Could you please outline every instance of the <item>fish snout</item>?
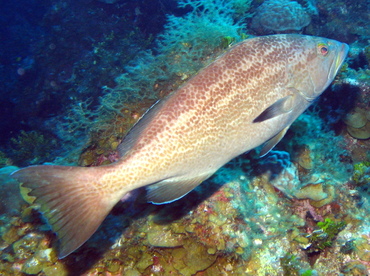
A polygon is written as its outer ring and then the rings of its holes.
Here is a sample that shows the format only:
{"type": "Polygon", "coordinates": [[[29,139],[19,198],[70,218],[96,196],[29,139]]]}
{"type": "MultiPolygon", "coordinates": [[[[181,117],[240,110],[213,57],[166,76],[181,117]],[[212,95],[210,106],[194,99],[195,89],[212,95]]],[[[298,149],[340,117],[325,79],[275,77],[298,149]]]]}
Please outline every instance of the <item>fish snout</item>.
{"type": "Polygon", "coordinates": [[[340,43],[340,45],[337,57],[335,64],[335,72],[334,76],[336,75],[338,71],[341,67],[348,54],[349,50],[349,46],[345,43],[340,43]]]}
{"type": "Polygon", "coordinates": [[[331,82],[334,78],[338,72],[344,62],[345,58],[346,58],[349,51],[349,46],[345,43],[337,42],[336,47],[335,55],[331,64],[330,69],[328,76],[328,81],[331,82]]]}
{"type": "Polygon", "coordinates": [[[345,43],[341,43],[341,45],[337,60],[337,71],[340,68],[348,54],[349,50],[349,48],[348,44],[345,43]]]}

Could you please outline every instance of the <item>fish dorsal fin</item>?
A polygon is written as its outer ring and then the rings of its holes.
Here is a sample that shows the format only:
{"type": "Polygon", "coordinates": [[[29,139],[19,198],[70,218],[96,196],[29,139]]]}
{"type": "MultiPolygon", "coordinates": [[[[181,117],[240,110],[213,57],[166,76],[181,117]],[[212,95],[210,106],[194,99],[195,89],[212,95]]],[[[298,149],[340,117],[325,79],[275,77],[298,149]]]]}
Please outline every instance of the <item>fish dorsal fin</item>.
{"type": "Polygon", "coordinates": [[[289,95],[285,97],[278,100],[267,108],[258,116],[253,120],[253,123],[256,123],[265,121],[278,116],[284,114],[288,113],[293,110],[294,106],[294,103],[295,95],[289,95]]]}
{"type": "Polygon", "coordinates": [[[167,102],[168,96],[167,98],[159,100],[150,107],[136,123],[130,130],[127,135],[126,135],[117,149],[120,157],[124,156],[132,149],[136,142],[138,138],[141,134],[143,130],[147,127],[155,116],[161,109],[165,102],[167,102]]]}
{"type": "Polygon", "coordinates": [[[155,204],[163,204],[170,203],[177,200],[181,198],[187,194],[209,177],[213,174],[213,172],[208,174],[198,176],[191,178],[177,177],[164,180],[154,184],[147,187],[147,198],[148,202],[155,204]]]}
{"type": "Polygon", "coordinates": [[[260,157],[262,157],[269,153],[280,141],[285,135],[290,126],[291,125],[289,125],[272,138],[266,142],[262,149],[260,153],[260,157]]]}

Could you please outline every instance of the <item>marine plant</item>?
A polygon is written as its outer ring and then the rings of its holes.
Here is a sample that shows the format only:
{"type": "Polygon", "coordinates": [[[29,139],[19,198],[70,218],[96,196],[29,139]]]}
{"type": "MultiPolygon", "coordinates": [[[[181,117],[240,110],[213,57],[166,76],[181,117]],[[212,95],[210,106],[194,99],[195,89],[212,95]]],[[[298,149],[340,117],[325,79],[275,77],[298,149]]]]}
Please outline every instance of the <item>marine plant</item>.
{"type": "Polygon", "coordinates": [[[177,74],[194,74],[203,65],[198,62],[210,55],[219,46],[222,39],[227,36],[233,37],[237,41],[241,40],[240,33],[244,27],[241,22],[235,22],[234,18],[235,12],[233,2],[237,1],[212,0],[208,1],[190,0],[183,0],[178,3],[180,8],[189,8],[192,10],[182,17],[178,17],[171,15],[168,16],[168,22],[165,26],[165,32],[159,36],[158,43],[158,50],[170,58],[171,66],[171,70],[177,74]]]}
{"type": "Polygon", "coordinates": [[[22,166],[35,164],[39,164],[46,161],[50,159],[52,152],[56,145],[56,140],[43,134],[39,131],[28,131],[21,130],[19,135],[16,137],[11,139],[10,144],[9,155],[16,165],[22,166]]]}
{"type": "Polygon", "coordinates": [[[309,253],[319,252],[323,251],[327,248],[331,247],[338,234],[346,227],[346,223],[343,221],[335,222],[329,218],[325,218],[325,220],[316,224],[319,229],[315,230],[309,235],[307,237],[311,244],[308,249],[309,253]]]}
{"type": "Polygon", "coordinates": [[[353,180],[358,186],[370,183],[370,162],[368,161],[363,161],[365,162],[361,162],[354,164],[353,180]]]}
{"type": "Polygon", "coordinates": [[[310,276],[317,275],[315,270],[311,269],[302,269],[301,266],[302,265],[299,258],[295,255],[291,253],[287,253],[283,256],[285,257],[280,258],[280,264],[282,268],[284,276],[310,276]]]}
{"type": "Polygon", "coordinates": [[[314,275],[314,270],[309,269],[304,271],[299,275],[302,276],[310,276],[314,275]]]}
{"type": "Polygon", "coordinates": [[[298,258],[293,254],[287,253],[284,257],[280,258],[280,264],[283,270],[283,274],[286,276],[298,276],[299,274],[298,269],[299,265],[298,258]]]}
{"type": "Polygon", "coordinates": [[[0,151],[0,168],[11,164],[11,161],[7,158],[6,154],[2,151],[0,151]]]}
{"type": "Polygon", "coordinates": [[[69,141],[77,136],[81,137],[87,129],[97,131],[106,131],[112,121],[126,116],[121,111],[134,103],[138,103],[150,100],[157,100],[172,91],[200,69],[232,42],[236,42],[245,38],[244,31],[245,27],[242,21],[246,16],[251,4],[251,0],[235,0],[231,1],[219,0],[202,1],[198,0],[178,0],[178,6],[189,12],[182,16],[168,15],[164,30],[152,43],[156,45],[154,50],[141,51],[136,57],[129,62],[125,68],[125,72],[115,78],[116,86],[112,88],[103,85],[103,96],[99,98],[99,103],[94,109],[89,100],[87,103],[77,102],[64,119],[58,135],[69,141]],[[238,8],[238,15],[235,14],[238,8]]]}

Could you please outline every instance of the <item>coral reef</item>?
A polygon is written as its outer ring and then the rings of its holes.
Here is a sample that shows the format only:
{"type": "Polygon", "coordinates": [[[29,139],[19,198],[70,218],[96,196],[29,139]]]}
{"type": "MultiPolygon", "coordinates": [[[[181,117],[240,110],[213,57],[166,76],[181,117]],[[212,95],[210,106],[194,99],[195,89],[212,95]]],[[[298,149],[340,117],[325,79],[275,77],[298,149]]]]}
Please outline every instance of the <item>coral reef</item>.
{"type": "MultiPolygon", "coordinates": [[[[215,49],[220,46],[222,38],[228,36],[232,37],[237,41],[241,40],[241,35],[244,26],[240,22],[234,23],[233,17],[235,13],[234,8],[236,4],[241,5],[236,1],[214,0],[206,1],[200,1],[188,0],[184,1],[179,1],[179,7],[190,7],[192,11],[182,17],[168,16],[168,22],[165,26],[165,33],[158,37],[158,51],[168,56],[170,65],[170,70],[185,79],[199,70],[202,65],[199,61],[212,54],[215,49]]],[[[248,9],[248,2],[245,8],[248,9]]]]}
{"type": "MultiPolygon", "coordinates": [[[[38,7],[46,31],[38,30],[33,26],[17,32],[22,45],[27,37],[34,36],[33,53],[26,49],[16,55],[8,51],[1,55],[7,63],[0,64],[1,77],[11,99],[2,95],[1,107],[7,119],[15,117],[19,124],[12,121],[2,133],[10,142],[0,147],[0,185],[2,197],[0,207],[0,275],[9,275],[210,275],[367,275],[370,270],[370,224],[368,219],[370,211],[370,141],[362,131],[369,123],[370,86],[369,69],[370,54],[367,6],[366,2],[298,0],[294,1],[190,0],[177,1],[180,7],[171,7],[170,1],[82,1],[56,0],[48,10],[38,7]],[[117,160],[117,146],[130,128],[155,101],[174,90],[229,46],[251,34],[244,27],[250,23],[256,33],[297,32],[335,38],[351,44],[350,58],[335,81],[315,104],[292,125],[286,136],[269,155],[259,160],[255,151],[244,154],[223,167],[211,178],[181,200],[168,205],[156,206],[145,203],[144,191],[135,191],[118,203],[96,234],[75,253],[62,260],[58,260],[56,239],[43,219],[29,192],[9,178],[9,173],[17,169],[8,165],[27,165],[51,161],[55,164],[78,164],[84,166],[106,165],[117,160]],[[59,151],[55,138],[65,142],[59,151]],[[161,7],[154,15],[156,5],[161,7]]],[[[15,29],[22,30],[19,22],[15,29]]]]}
{"type": "Polygon", "coordinates": [[[357,139],[369,139],[370,137],[370,110],[366,110],[361,108],[355,108],[355,110],[350,113],[348,113],[344,120],[344,122],[347,126],[347,130],[349,134],[353,137],[357,139]]]}
{"type": "Polygon", "coordinates": [[[346,224],[345,222],[333,222],[330,218],[326,218],[325,221],[321,221],[316,224],[320,229],[312,231],[312,234],[308,235],[307,238],[310,244],[306,250],[310,253],[326,250],[324,249],[331,247],[338,234],[345,228],[346,224]]]}
{"type": "Polygon", "coordinates": [[[56,147],[57,140],[52,137],[37,131],[31,131],[27,132],[22,130],[19,135],[15,138],[11,138],[11,145],[9,149],[9,155],[15,164],[22,166],[29,164],[38,164],[51,159],[51,154],[56,147]]]}
{"type": "MultiPolygon", "coordinates": [[[[285,0],[268,0],[258,7],[252,21],[252,28],[257,31],[261,34],[267,34],[273,32],[277,32],[298,31],[310,24],[311,18],[309,14],[302,5],[295,1],[285,0]]],[[[311,9],[314,6],[310,5],[311,9]]]]}
{"type": "Polygon", "coordinates": [[[362,186],[360,185],[365,185],[370,183],[370,163],[368,160],[367,162],[363,162],[355,163],[354,166],[353,180],[356,184],[357,185],[362,186]]]}
{"type": "Polygon", "coordinates": [[[0,217],[6,216],[10,217],[18,214],[21,206],[24,202],[21,197],[19,191],[19,183],[9,178],[9,174],[16,170],[17,167],[12,166],[8,166],[0,169],[0,188],[1,192],[0,211],[0,217]]]}
{"type": "MultiPolygon", "coordinates": [[[[92,137],[101,132],[107,133],[111,128],[111,122],[127,120],[124,110],[133,109],[128,113],[137,112],[134,106],[141,102],[152,103],[175,89],[213,59],[233,41],[240,41],[243,37],[244,26],[242,20],[247,16],[246,12],[250,5],[250,1],[241,0],[227,1],[223,0],[197,1],[179,1],[178,6],[189,11],[183,16],[169,15],[165,27],[165,31],[153,42],[156,46],[154,50],[140,51],[125,67],[125,72],[116,77],[114,87],[103,86],[103,94],[99,99],[99,104],[94,106],[91,99],[77,101],[62,118],[58,118],[61,122],[57,134],[65,142],[76,147],[75,136],[86,138],[78,140],[88,141],[86,137],[89,133],[92,137]],[[233,17],[235,13],[234,7],[245,15],[238,15],[238,21],[234,22],[233,17]],[[225,40],[230,42],[225,44],[225,40]]],[[[105,56],[103,45],[96,45],[95,54],[105,56]]],[[[55,118],[48,123],[55,124],[55,118]]],[[[110,134],[117,137],[117,131],[110,134]]]]}
{"type": "MultiPolygon", "coordinates": [[[[14,217],[11,224],[6,226],[2,233],[2,245],[5,249],[1,254],[0,268],[4,275],[11,273],[26,273],[34,275],[66,275],[68,271],[80,274],[109,273],[113,275],[197,275],[201,273],[205,275],[287,275],[320,275],[324,273],[328,275],[346,270],[347,275],[355,271],[366,271],[367,247],[369,240],[367,229],[361,220],[363,209],[359,207],[354,196],[355,192],[341,182],[331,179],[329,186],[335,186],[335,197],[326,203],[315,206],[320,198],[302,199],[296,198],[296,193],[305,189],[307,185],[302,185],[301,179],[305,172],[297,169],[298,162],[290,160],[290,155],[285,152],[272,152],[271,156],[257,162],[249,161],[253,154],[243,155],[224,167],[211,179],[182,199],[169,205],[156,206],[143,203],[140,194],[118,204],[101,228],[85,246],[64,260],[57,260],[54,244],[54,238],[37,213],[37,206],[24,207],[20,218],[14,217]],[[283,194],[277,179],[291,181],[283,194]],[[294,177],[287,176],[288,170],[294,177]]],[[[315,196],[327,192],[314,190],[307,193],[315,196]]],[[[326,167],[331,176],[336,167],[326,167]]],[[[315,160],[310,170],[315,171],[318,167],[315,160]]],[[[97,147],[97,150],[109,151],[114,150],[97,147]]],[[[83,155],[82,159],[91,158],[83,155]]]]}
{"type": "Polygon", "coordinates": [[[4,152],[0,151],[0,168],[1,168],[5,166],[11,165],[12,162],[11,161],[4,152]]]}

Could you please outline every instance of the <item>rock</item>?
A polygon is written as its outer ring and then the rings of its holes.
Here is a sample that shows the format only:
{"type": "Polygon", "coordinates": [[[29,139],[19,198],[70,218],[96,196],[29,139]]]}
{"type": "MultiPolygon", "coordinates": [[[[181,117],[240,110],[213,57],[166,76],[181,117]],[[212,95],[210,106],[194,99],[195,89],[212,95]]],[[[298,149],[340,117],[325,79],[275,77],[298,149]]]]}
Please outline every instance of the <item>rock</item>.
{"type": "Polygon", "coordinates": [[[18,167],[12,166],[8,166],[6,167],[0,168],[0,192],[1,196],[0,205],[0,215],[4,214],[8,216],[18,215],[20,210],[21,206],[24,202],[20,194],[19,187],[19,183],[9,175],[18,169],[18,167]]]}
{"type": "Polygon", "coordinates": [[[17,232],[17,228],[13,227],[10,228],[10,229],[3,234],[1,238],[8,244],[11,244],[19,239],[18,233],[17,232]]]}
{"type": "Polygon", "coordinates": [[[222,215],[222,214],[219,213],[215,215],[211,214],[209,217],[209,221],[210,221],[216,225],[219,226],[221,226],[226,223],[227,219],[227,217],[222,215]]]}
{"type": "Polygon", "coordinates": [[[43,265],[41,262],[41,261],[34,257],[32,257],[25,262],[22,267],[22,272],[33,275],[37,274],[42,271],[43,265]]]}
{"type": "Polygon", "coordinates": [[[121,262],[117,259],[112,259],[114,260],[109,260],[108,264],[107,265],[107,270],[112,273],[116,273],[120,270],[121,266],[121,262]]]}
{"type": "Polygon", "coordinates": [[[46,248],[48,249],[44,249],[37,251],[35,255],[36,255],[39,260],[45,262],[49,262],[54,263],[58,259],[55,251],[51,248],[46,248]]]}
{"type": "Polygon", "coordinates": [[[319,201],[324,199],[328,197],[328,194],[324,192],[323,187],[324,186],[320,183],[318,184],[309,184],[305,186],[295,193],[295,197],[296,197],[299,199],[310,199],[315,201],[319,201]]]}
{"type": "Polygon", "coordinates": [[[202,271],[206,269],[212,265],[215,261],[218,255],[214,254],[208,254],[206,247],[201,244],[192,242],[184,245],[184,248],[178,248],[173,250],[172,256],[174,257],[173,264],[174,268],[182,275],[195,275],[198,271],[202,271]]]}
{"type": "Polygon", "coordinates": [[[350,113],[345,117],[344,122],[347,126],[347,130],[349,134],[353,137],[357,139],[366,139],[370,138],[370,112],[364,109],[359,108],[355,108],[355,110],[350,113]]]}
{"type": "Polygon", "coordinates": [[[258,7],[252,21],[252,28],[261,33],[265,33],[269,31],[276,31],[280,32],[293,30],[298,31],[311,23],[311,17],[305,10],[303,6],[298,3],[294,1],[284,0],[266,0],[262,5],[258,7]]]}
{"type": "Polygon", "coordinates": [[[152,265],[153,265],[153,256],[146,252],[145,251],[136,265],[136,268],[142,273],[144,272],[146,268],[152,265]]]}
{"type": "Polygon", "coordinates": [[[342,269],[341,270],[344,274],[342,275],[351,276],[359,276],[368,275],[366,266],[359,261],[355,260],[357,261],[350,261],[344,265],[342,269]]]}
{"type": "Polygon", "coordinates": [[[334,201],[335,197],[335,187],[331,185],[328,185],[326,188],[326,192],[328,195],[327,197],[321,200],[317,201],[311,200],[310,203],[313,206],[317,208],[319,208],[330,203],[334,201]]]}
{"type": "Polygon", "coordinates": [[[364,126],[360,128],[356,128],[349,126],[347,126],[347,130],[349,134],[353,137],[357,139],[369,139],[370,137],[370,122],[368,121],[365,126],[364,126]]]}
{"type": "Polygon", "coordinates": [[[67,270],[62,263],[58,262],[56,262],[56,263],[50,266],[48,266],[44,267],[42,271],[44,272],[45,276],[66,276],[68,275],[68,271],[67,270]]]}
{"type": "Polygon", "coordinates": [[[182,246],[183,244],[182,238],[181,234],[177,234],[172,232],[170,229],[166,229],[166,227],[158,225],[155,225],[151,227],[147,234],[147,240],[150,245],[156,247],[166,247],[170,248],[182,246]]]}
{"type": "Polygon", "coordinates": [[[310,170],[313,168],[313,164],[311,156],[311,152],[309,148],[310,147],[304,147],[302,151],[300,153],[298,157],[298,161],[299,165],[305,169],[310,170]]]}
{"type": "Polygon", "coordinates": [[[35,253],[39,244],[41,238],[40,235],[34,234],[35,233],[30,233],[14,243],[13,244],[13,250],[17,258],[22,259],[27,259],[35,253]]]}
{"type": "Polygon", "coordinates": [[[354,250],[357,254],[360,260],[367,262],[370,262],[370,244],[368,240],[364,238],[361,238],[355,241],[354,242],[355,247],[354,250]]]}
{"type": "Polygon", "coordinates": [[[366,125],[367,121],[366,115],[364,110],[358,108],[354,111],[346,115],[344,122],[347,126],[349,126],[353,128],[361,128],[366,125]]]}
{"type": "Polygon", "coordinates": [[[121,275],[130,276],[140,276],[142,275],[138,270],[134,269],[128,269],[123,272],[125,273],[121,275]]]}

